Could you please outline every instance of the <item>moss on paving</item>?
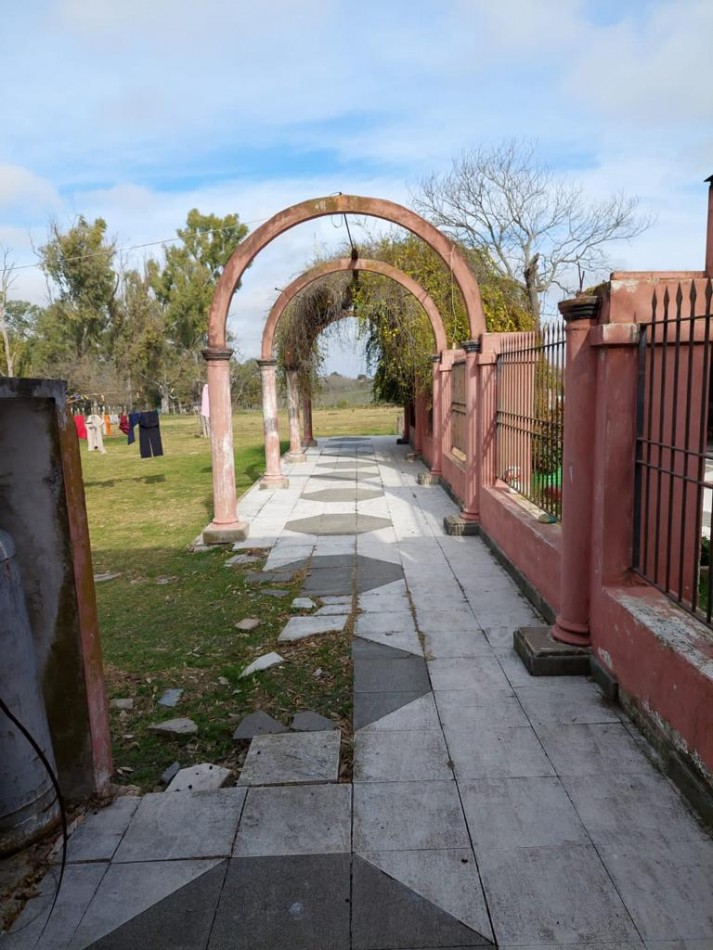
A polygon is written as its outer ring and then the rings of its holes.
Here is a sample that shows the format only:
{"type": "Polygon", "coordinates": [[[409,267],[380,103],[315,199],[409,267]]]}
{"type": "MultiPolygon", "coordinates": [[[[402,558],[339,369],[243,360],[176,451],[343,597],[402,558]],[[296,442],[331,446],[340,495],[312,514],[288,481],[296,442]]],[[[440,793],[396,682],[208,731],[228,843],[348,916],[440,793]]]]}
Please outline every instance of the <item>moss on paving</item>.
{"type": "MultiPolygon", "coordinates": [[[[241,681],[240,672],[259,655],[277,648],[276,638],[293,612],[290,601],[300,592],[301,576],[279,586],[290,591],[283,599],[268,596],[264,585],[249,582],[245,576],[263,564],[225,567],[232,552],[224,547],[191,555],[186,547],[210,519],[212,508],[210,449],[192,417],[161,417],[165,456],[141,461],[136,444],[128,446],[123,435],[106,438],[107,455],[88,454],[83,444],[82,458],[95,573],[120,572],[120,577],[96,585],[108,697],[134,699],[133,710],[110,709],[116,781],[149,790],[157,786],[162,771],[176,759],[182,766],[209,760],[238,770],[245,747],[236,748],[231,737],[238,721],[258,707],[286,723],[300,709],[311,709],[337,721],[348,734],[351,714],[351,666],[348,631],[279,647],[287,663],[241,681]],[[161,737],[148,731],[149,724],[179,716],[191,717],[199,727],[198,735],[187,739],[161,737]],[[168,709],[155,704],[165,689],[174,687],[185,690],[176,708],[168,709]],[[234,624],[245,617],[259,617],[261,624],[251,632],[237,631],[234,624]]],[[[393,434],[396,409],[373,407],[366,409],[314,412],[316,434],[393,434]]],[[[261,415],[243,412],[234,417],[236,477],[239,492],[246,490],[264,471],[261,415]]],[[[253,551],[263,559],[268,553],[253,551]]]]}

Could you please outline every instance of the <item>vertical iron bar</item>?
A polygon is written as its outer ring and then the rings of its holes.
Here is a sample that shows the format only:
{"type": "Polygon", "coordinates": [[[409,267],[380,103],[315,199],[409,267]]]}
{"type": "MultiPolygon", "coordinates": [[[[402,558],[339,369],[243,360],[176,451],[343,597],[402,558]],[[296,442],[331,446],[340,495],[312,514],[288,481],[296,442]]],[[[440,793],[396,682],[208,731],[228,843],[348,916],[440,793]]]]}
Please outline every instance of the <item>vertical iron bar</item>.
{"type": "MultiPolygon", "coordinates": [[[[693,361],[695,340],[697,329],[695,282],[691,280],[691,287],[689,296],[690,306],[688,325],[688,351],[686,389],[686,404],[684,434],[684,454],[683,459],[684,473],[684,479],[680,514],[681,534],[679,560],[679,577],[683,578],[685,569],[686,531],[686,518],[689,491],[688,476],[692,451],[690,444],[690,438],[692,403],[692,387],[694,367],[693,361]]],[[[699,544],[696,542],[693,561],[695,573],[691,594],[691,609],[695,611],[698,598],[698,578],[699,544]]],[[[700,511],[696,510],[696,529],[694,533],[694,541],[699,533],[700,511]]]]}
{"type": "Polygon", "coordinates": [[[636,407],[636,449],[635,482],[634,530],[633,565],[635,569],[642,569],[641,558],[641,535],[642,517],[646,523],[648,512],[642,511],[642,491],[644,440],[643,435],[645,410],[646,368],[647,340],[649,327],[643,324],[640,328],[640,334],[638,348],[638,361],[636,407]]]}
{"type": "Polygon", "coordinates": [[[663,454],[663,438],[665,427],[665,415],[668,344],[669,314],[670,295],[667,287],[664,292],[663,337],[661,350],[662,356],[661,362],[662,366],[660,398],[659,425],[657,442],[658,448],[657,483],[656,491],[655,520],[655,539],[654,546],[655,568],[654,574],[657,584],[661,584],[659,567],[660,563],[661,496],[662,492],[663,454]]]}
{"type": "Polygon", "coordinates": [[[645,574],[649,577],[649,540],[651,489],[653,478],[651,459],[652,455],[653,407],[653,399],[656,364],[655,360],[656,342],[658,325],[657,321],[658,313],[658,298],[656,292],[654,292],[649,340],[647,344],[649,352],[649,369],[645,395],[648,400],[647,436],[645,441],[646,451],[646,476],[645,489],[646,496],[643,519],[644,533],[644,554],[641,566],[645,574]]]}
{"type": "MultiPolygon", "coordinates": [[[[674,488],[677,478],[676,473],[677,451],[676,445],[678,409],[678,390],[681,324],[682,318],[682,292],[680,282],[676,294],[676,307],[673,380],[673,393],[671,414],[669,456],[669,479],[667,516],[668,522],[667,526],[665,588],[667,593],[670,589],[670,580],[672,553],[671,546],[673,530],[673,512],[674,488]]],[[[682,575],[678,577],[678,602],[682,600],[682,575]]],[[[678,542],[683,544],[683,535],[678,542]]],[[[687,485],[683,482],[684,490],[687,485]]],[[[681,526],[683,531],[686,526],[681,526]]]]}

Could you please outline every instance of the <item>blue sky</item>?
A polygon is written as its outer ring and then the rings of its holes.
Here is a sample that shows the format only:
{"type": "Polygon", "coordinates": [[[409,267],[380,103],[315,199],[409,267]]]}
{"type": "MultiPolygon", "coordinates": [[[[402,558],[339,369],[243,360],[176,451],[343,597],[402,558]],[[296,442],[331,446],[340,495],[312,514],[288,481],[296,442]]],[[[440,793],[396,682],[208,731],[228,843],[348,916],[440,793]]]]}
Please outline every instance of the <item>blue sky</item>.
{"type": "MultiPolygon", "coordinates": [[[[612,264],[625,269],[699,269],[703,258],[707,176],[713,172],[713,92],[710,45],[713,34],[713,4],[708,0],[409,0],[201,0],[28,0],[5,5],[0,46],[4,82],[0,105],[0,238],[17,265],[32,264],[51,217],[67,225],[74,215],[103,216],[129,264],[146,254],[128,248],[173,236],[191,207],[220,214],[236,211],[245,222],[256,222],[295,202],[338,191],[377,196],[407,204],[420,179],[431,170],[445,170],[460,150],[512,137],[537,139],[542,158],[579,182],[592,199],[620,191],[640,196],[642,210],[655,216],[655,225],[633,242],[612,248],[612,264]]],[[[284,235],[256,260],[233,304],[231,322],[242,356],[256,356],[262,323],[280,287],[307,267],[312,257],[345,239],[339,223],[320,219],[284,235]]],[[[46,290],[40,271],[30,267],[18,271],[13,293],[42,303],[46,290]]],[[[329,368],[355,368],[354,359],[336,353],[329,368]]]]}

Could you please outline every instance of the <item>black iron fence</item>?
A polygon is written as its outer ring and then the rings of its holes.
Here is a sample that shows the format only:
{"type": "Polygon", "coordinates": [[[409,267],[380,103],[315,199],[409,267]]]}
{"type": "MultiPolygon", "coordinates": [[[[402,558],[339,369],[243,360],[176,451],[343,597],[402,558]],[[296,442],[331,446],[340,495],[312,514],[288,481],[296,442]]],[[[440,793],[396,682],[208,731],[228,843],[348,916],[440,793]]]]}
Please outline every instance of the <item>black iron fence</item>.
{"type": "Polygon", "coordinates": [[[561,520],[561,493],[564,397],[565,339],[564,323],[547,324],[539,331],[516,333],[504,338],[501,351],[497,359],[497,473],[510,486],[556,520],[561,520]]]}
{"type": "Polygon", "coordinates": [[[712,360],[711,345],[712,338],[711,281],[677,285],[674,293],[667,288],[653,296],[651,323],[641,327],[637,404],[637,439],[635,481],[634,570],[684,608],[713,627],[709,563],[713,493],[713,424],[711,373],[712,360]]]}

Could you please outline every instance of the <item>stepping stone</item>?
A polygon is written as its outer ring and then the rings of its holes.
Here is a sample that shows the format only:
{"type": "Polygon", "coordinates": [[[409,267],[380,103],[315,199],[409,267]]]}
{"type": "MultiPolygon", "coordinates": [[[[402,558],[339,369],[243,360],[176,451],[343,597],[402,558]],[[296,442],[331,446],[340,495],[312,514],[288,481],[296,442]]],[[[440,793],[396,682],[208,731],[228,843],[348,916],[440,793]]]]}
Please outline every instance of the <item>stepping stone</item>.
{"type": "Polygon", "coordinates": [[[111,707],[116,708],[122,710],[132,710],[134,707],[134,698],[118,698],[116,699],[112,699],[110,703],[111,707]]]}
{"type": "Polygon", "coordinates": [[[165,722],[152,724],[147,728],[151,731],[169,735],[194,735],[198,733],[198,728],[195,722],[188,718],[176,718],[165,722]]]}
{"type": "Polygon", "coordinates": [[[121,576],[121,572],[103,572],[105,573],[95,574],[94,577],[94,583],[100,583],[110,581],[117,578],[121,576]]]}
{"type": "Polygon", "coordinates": [[[238,565],[248,565],[258,563],[261,559],[253,555],[237,554],[226,561],[224,565],[226,567],[232,567],[238,565]]]}
{"type": "Polygon", "coordinates": [[[232,775],[231,770],[208,763],[203,763],[179,770],[168,786],[167,792],[190,791],[211,791],[221,788],[226,785],[232,775]]]}
{"type": "Polygon", "coordinates": [[[283,589],[276,588],[269,590],[262,590],[263,595],[272,597],[277,598],[283,598],[289,595],[290,591],[283,589]]]}
{"type": "Polygon", "coordinates": [[[281,633],[278,637],[278,642],[291,642],[317,635],[342,632],[350,616],[343,614],[339,616],[316,617],[312,616],[291,618],[281,633]]]}
{"type": "Polygon", "coordinates": [[[243,718],[233,734],[233,741],[252,739],[256,736],[269,734],[284,733],[290,731],[287,727],[263,711],[259,710],[243,718]]]}
{"type": "Polygon", "coordinates": [[[309,597],[298,597],[293,600],[291,605],[293,609],[300,610],[311,610],[316,606],[315,602],[309,597]]]}
{"type": "Polygon", "coordinates": [[[259,657],[241,672],[240,678],[244,678],[256,672],[262,671],[284,663],[285,659],[275,652],[272,652],[259,657]]]}
{"type": "Polygon", "coordinates": [[[172,708],[177,705],[184,691],[182,688],[172,688],[166,690],[158,700],[157,703],[162,706],[172,708]]]}
{"type": "MultiPolygon", "coordinates": [[[[342,604],[327,605],[320,608],[313,616],[317,617],[336,616],[344,615],[346,605],[342,603],[342,604]]],[[[347,599],[351,601],[351,598],[347,599]]]]}
{"type": "Polygon", "coordinates": [[[259,736],[252,740],[237,786],[296,784],[312,784],[338,781],[341,732],[337,730],[259,736]]]}
{"type": "Polygon", "coordinates": [[[314,732],[331,730],[335,730],[339,728],[336,723],[325,717],[312,711],[302,711],[294,715],[291,725],[291,728],[296,731],[303,732],[314,732]]]}
{"type": "Polygon", "coordinates": [[[234,625],[236,629],[243,631],[251,631],[255,629],[260,625],[261,621],[256,618],[245,618],[238,622],[234,625]]]}
{"type": "Polygon", "coordinates": [[[180,769],[180,763],[176,761],[165,770],[160,777],[160,783],[164,785],[168,785],[178,773],[180,769]]]}
{"type": "Polygon", "coordinates": [[[349,605],[351,608],[352,600],[352,595],[341,595],[339,596],[326,596],[321,598],[323,604],[331,606],[340,604],[345,605],[349,605]]]}

